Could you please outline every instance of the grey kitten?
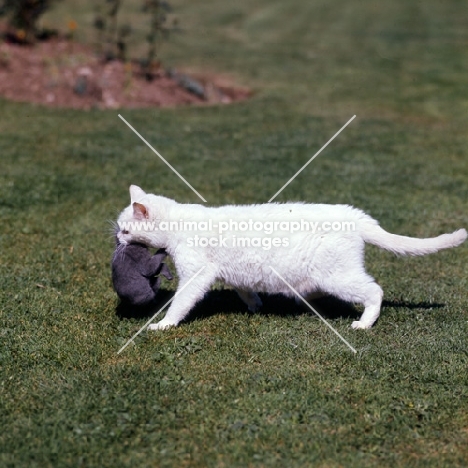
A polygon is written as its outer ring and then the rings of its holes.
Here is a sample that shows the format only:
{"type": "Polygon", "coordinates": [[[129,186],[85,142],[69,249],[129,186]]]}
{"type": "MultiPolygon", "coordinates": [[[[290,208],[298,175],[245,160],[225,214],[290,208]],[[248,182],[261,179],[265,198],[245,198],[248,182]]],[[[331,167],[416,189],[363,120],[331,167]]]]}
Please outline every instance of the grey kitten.
{"type": "Polygon", "coordinates": [[[167,266],[163,261],[167,255],[165,249],[159,249],[153,256],[145,245],[138,243],[133,243],[125,245],[119,243],[116,237],[116,249],[112,258],[112,281],[115,290],[123,304],[138,307],[146,306],[155,303],[155,298],[160,286],[161,279],[159,275],[163,275],[169,280],[174,279],[167,266]]]}

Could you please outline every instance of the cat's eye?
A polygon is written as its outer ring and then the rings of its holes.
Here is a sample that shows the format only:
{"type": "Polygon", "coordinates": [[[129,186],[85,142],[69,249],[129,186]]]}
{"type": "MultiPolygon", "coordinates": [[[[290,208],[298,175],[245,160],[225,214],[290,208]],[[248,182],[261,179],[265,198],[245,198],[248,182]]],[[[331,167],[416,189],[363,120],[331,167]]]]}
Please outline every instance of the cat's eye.
{"type": "Polygon", "coordinates": [[[121,233],[125,235],[130,233],[128,232],[130,231],[125,230],[122,230],[121,233]]]}

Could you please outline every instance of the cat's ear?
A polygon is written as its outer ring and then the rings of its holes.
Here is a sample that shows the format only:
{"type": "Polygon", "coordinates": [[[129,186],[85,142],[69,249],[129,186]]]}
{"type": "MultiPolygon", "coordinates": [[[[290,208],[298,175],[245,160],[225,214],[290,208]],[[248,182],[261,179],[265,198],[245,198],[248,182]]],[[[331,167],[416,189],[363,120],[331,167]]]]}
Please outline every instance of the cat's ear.
{"type": "Polygon", "coordinates": [[[132,203],[144,197],[146,194],[141,188],[135,185],[131,185],[129,189],[131,199],[131,203],[132,203]]]}
{"type": "Polygon", "coordinates": [[[134,202],[133,205],[133,218],[139,220],[148,219],[149,215],[146,206],[140,203],[134,202]]]}

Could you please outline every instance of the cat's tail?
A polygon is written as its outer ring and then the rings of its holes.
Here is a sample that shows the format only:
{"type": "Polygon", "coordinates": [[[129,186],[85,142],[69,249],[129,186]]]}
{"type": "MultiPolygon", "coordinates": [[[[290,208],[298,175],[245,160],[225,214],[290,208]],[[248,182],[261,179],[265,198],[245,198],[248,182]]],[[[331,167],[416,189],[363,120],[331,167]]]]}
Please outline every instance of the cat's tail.
{"type": "Polygon", "coordinates": [[[464,242],[467,238],[467,231],[464,229],[460,229],[450,234],[443,234],[437,237],[421,239],[392,234],[384,230],[377,224],[370,223],[362,230],[361,234],[364,241],[399,255],[419,256],[437,252],[442,249],[451,248],[458,246],[464,242]]]}

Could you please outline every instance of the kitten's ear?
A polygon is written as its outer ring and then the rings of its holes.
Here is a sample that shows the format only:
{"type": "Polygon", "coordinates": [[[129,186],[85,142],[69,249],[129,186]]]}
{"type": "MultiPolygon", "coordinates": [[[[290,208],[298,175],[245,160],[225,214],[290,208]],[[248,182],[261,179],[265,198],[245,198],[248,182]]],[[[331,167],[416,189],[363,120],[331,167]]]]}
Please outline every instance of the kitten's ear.
{"type": "Polygon", "coordinates": [[[133,204],[133,217],[138,220],[148,219],[149,216],[148,211],[145,205],[135,202],[133,204]]]}
{"type": "Polygon", "coordinates": [[[139,187],[135,185],[131,185],[129,189],[131,199],[131,203],[132,203],[140,199],[146,195],[146,193],[139,187]]]}

